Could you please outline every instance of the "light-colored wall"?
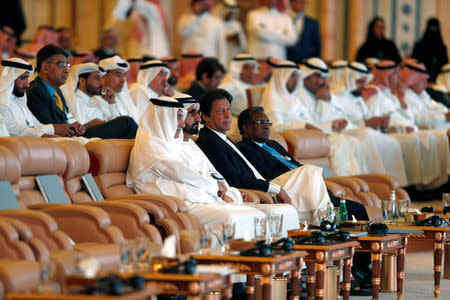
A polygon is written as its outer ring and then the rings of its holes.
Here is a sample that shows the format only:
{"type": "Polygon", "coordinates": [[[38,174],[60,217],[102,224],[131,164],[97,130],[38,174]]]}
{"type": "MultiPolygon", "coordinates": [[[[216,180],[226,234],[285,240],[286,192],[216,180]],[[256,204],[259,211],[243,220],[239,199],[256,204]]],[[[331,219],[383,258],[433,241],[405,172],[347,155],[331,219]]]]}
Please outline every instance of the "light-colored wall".
{"type": "MultiPolygon", "coordinates": [[[[450,0],[309,0],[306,9],[307,14],[318,19],[321,24],[322,35],[324,47],[323,56],[326,60],[343,58],[350,60],[354,58],[357,49],[365,39],[368,21],[375,15],[381,15],[386,21],[386,36],[390,38],[394,36],[396,44],[400,49],[403,43],[408,45],[407,55],[411,51],[413,44],[422,35],[428,17],[435,16],[440,20],[443,37],[446,44],[450,46],[450,0]],[[410,13],[405,15],[405,5],[410,5],[410,13]],[[402,29],[406,23],[410,27],[407,33],[402,29]]],[[[67,26],[74,30],[74,49],[93,49],[97,47],[99,38],[102,30],[113,24],[112,13],[116,0],[21,0],[26,18],[27,29],[23,36],[24,39],[31,39],[38,25],[67,26]]],[[[161,0],[169,19],[173,54],[179,55],[181,44],[181,39],[176,30],[176,22],[182,14],[189,10],[190,0],[161,0]]],[[[245,10],[257,6],[258,0],[239,0],[245,10]]]]}

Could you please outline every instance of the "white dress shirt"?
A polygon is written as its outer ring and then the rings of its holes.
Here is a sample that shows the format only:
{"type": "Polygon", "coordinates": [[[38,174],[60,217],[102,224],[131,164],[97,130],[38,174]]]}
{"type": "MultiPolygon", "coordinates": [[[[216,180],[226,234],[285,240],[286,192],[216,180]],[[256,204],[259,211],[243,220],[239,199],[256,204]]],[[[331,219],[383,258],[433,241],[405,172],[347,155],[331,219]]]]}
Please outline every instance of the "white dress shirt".
{"type": "Polygon", "coordinates": [[[74,103],[73,107],[74,109],[72,112],[74,116],[81,124],[85,124],[89,122],[94,119],[99,119],[104,121],[108,121],[106,117],[101,110],[93,100],[93,98],[87,95],[79,89],[77,89],[74,96],[74,103]]]}

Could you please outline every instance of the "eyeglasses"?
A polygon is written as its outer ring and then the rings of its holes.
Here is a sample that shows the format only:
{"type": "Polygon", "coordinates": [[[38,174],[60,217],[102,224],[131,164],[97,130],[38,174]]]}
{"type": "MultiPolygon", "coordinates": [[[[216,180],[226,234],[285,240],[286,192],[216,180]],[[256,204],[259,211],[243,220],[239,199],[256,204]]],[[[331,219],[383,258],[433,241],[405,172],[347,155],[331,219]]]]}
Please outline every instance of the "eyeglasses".
{"type": "Polygon", "coordinates": [[[267,120],[257,120],[253,122],[258,125],[267,125],[272,126],[273,123],[271,121],[267,120]]]}
{"type": "Polygon", "coordinates": [[[56,64],[59,68],[63,69],[61,68],[71,68],[71,67],[70,63],[65,62],[61,61],[59,62],[47,62],[50,64],[56,64]]]}

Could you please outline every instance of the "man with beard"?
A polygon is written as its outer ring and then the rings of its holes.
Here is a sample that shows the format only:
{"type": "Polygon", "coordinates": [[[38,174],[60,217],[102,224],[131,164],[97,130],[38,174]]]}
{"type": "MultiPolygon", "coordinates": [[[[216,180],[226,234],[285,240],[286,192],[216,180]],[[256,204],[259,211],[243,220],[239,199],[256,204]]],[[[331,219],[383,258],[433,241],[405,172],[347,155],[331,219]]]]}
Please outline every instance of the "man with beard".
{"type": "Polygon", "coordinates": [[[32,66],[21,59],[17,58],[2,61],[3,68],[1,72],[2,86],[0,86],[0,115],[5,124],[8,131],[11,136],[29,136],[44,137],[58,134],[63,136],[69,132],[69,124],[55,124],[43,125],[35,118],[27,106],[27,98],[25,93],[29,85],[28,81],[30,74],[33,70],[32,66]]]}
{"type": "Polygon", "coordinates": [[[180,77],[180,65],[177,59],[171,56],[168,56],[160,58],[160,62],[161,61],[167,65],[170,71],[170,75],[168,79],[167,80],[168,84],[172,87],[173,91],[175,94],[179,94],[180,92],[175,89],[180,77]]]}
{"type": "Polygon", "coordinates": [[[129,63],[118,56],[113,56],[115,57],[104,59],[99,62],[98,66],[104,69],[106,73],[103,77],[103,91],[105,91],[105,96],[95,96],[94,100],[99,107],[101,109],[107,120],[111,120],[121,116],[129,116],[133,118],[136,123],[139,123],[141,113],[138,111],[129,94],[126,79],[127,72],[130,67],[129,63]],[[115,97],[110,97],[111,93],[115,97]]]}
{"type": "Polygon", "coordinates": [[[222,64],[214,57],[204,57],[198,64],[195,71],[196,79],[191,85],[187,93],[188,94],[199,100],[206,91],[209,90],[216,89],[221,82],[224,76],[225,70],[222,64]]]}
{"type": "MultiPolygon", "coordinates": [[[[101,79],[105,73],[103,69],[92,63],[88,63],[79,65],[78,74],[79,78],[72,105],[74,117],[81,122],[86,129],[85,137],[116,138],[120,138],[131,139],[135,137],[137,129],[137,124],[130,116],[121,116],[109,121],[91,97],[102,95],[102,89],[103,87],[101,79]]],[[[105,95],[105,101],[112,102],[115,94],[110,93],[109,95],[105,95]]]]}

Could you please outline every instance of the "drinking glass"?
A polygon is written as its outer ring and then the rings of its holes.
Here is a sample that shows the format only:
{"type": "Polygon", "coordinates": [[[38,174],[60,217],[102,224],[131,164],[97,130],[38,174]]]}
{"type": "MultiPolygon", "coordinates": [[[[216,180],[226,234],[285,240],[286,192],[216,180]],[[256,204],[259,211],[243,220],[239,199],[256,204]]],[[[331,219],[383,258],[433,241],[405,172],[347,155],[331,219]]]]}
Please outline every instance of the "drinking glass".
{"type": "Polygon", "coordinates": [[[450,214],[450,193],[443,193],[442,196],[442,202],[443,210],[443,214],[450,214]]]}
{"type": "Polygon", "coordinates": [[[338,223],[341,221],[340,218],[340,207],[334,207],[335,222],[338,223]]]}
{"type": "Polygon", "coordinates": [[[120,246],[120,272],[125,273],[129,273],[133,271],[133,264],[135,260],[135,258],[134,241],[130,240],[126,240],[122,242],[121,242],[119,246],[120,246]]]}
{"type": "Polygon", "coordinates": [[[395,208],[395,201],[387,200],[382,200],[382,220],[385,222],[392,222],[394,216],[395,208]]]}
{"type": "Polygon", "coordinates": [[[225,248],[225,251],[229,251],[230,250],[230,246],[229,242],[234,238],[236,225],[234,222],[228,222],[230,223],[226,223],[222,224],[222,236],[225,248]]]}
{"type": "Polygon", "coordinates": [[[150,240],[146,237],[138,237],[134,242],[134,247],[135,267],[135,271],[147,271],[149,267],[150,263],[150,240]]]}
{"type": "Polygon", "coordinates": [[[269,216],[269,225],[271,237],[274,240],[280,239],[282,234],[283,220],[283,215],[281,214],[275,213],[271,213],[269,216]]]}
{"type": "Polygon", "coordinates": [[[254,227],[255,239],[258,240],[264,240],[266,237],[267,217],[259,216],[255,216],[254,219],[254,227]]]}
{"type": "Polygon", "coordinates": [[[397,210],[398,222],[404,222],[406,218],[406,213],[407,215],[409,205],[408,200],[402,199],[397,199],[397,210]]]}
{"type": "Polygon", "coordinates": [[[60,294],[61,289],[59,285],[56,281],[56,263],[53,258],[40,259],[40,283],[37,288],[37,292],[41,294],[60,294]]]}

